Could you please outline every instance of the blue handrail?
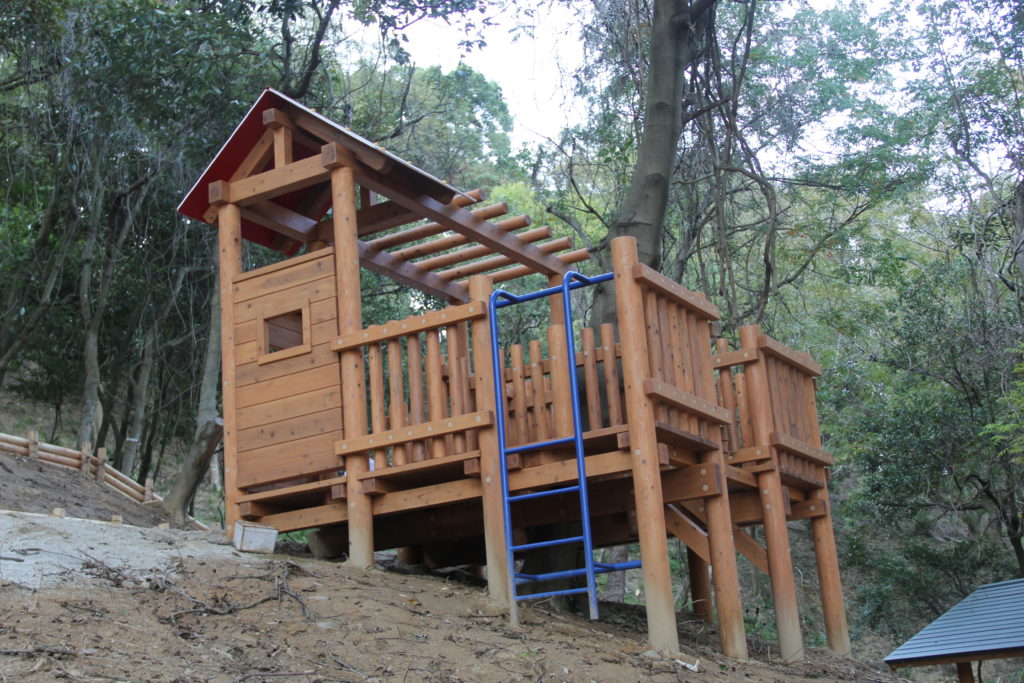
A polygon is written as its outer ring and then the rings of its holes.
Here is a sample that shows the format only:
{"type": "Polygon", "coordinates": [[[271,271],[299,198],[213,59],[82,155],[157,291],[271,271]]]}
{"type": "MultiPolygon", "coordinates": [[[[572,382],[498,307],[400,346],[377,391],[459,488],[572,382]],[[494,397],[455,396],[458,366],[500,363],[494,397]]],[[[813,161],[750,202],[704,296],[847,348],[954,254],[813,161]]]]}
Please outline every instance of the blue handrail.
{"type": "Polygon", "coordinates": [[[489,300],[489,321],[492,344],[492,360],[495,382],[496,415],[508,569],[512,599],[516,600],[587,593],[591,619],[598,619],[598,610],[595,574],[637,568],[640,562],[594,563],[580,400],[579,383],[575,370],[576,360],[571,291],[611,280],[612,272],[590,278],[572,270],[564,275],[562,284],[522,295],[515,295],[504,290],[494,290],[489,300]],[[504,385],[497,320],[497,309],[546,297],[562,294],[573,422],[573,436],[521,445],[511,448],[507,447],[504,385]],[[511,503],[576,491],[580,502],[582,535],[518,545],[512,543],[511,503]],[[511,496],[509,488],[507,455],[551,447],[573,443],[577,465],[578,484],[511,496]],[[584,546],[585,568],[534,575],[515,572],[514,552],[562,545],[581,542],[584,546]],[[588,587],[548,591],[519,596],[516,589],[517,585],[586,575],[588,587]]]}

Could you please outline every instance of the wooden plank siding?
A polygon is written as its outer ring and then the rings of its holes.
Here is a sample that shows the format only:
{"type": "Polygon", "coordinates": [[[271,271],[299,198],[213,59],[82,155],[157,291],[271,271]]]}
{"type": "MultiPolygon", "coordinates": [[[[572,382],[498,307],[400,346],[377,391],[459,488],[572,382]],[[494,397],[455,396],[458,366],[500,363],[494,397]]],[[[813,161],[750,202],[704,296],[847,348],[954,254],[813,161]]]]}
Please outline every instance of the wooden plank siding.
{"type": "Polygon", "coordinates": [[[232,288],[235,329],[235,350],[237,453],[237,487],[246,489],[321,473],[338,473],[345,460],[334,453],[334,444],[342,435],[342,397],[337,353],[330,348],[338,335],[337,307],[333,249],[326,248],[291,260],[246,273],[237,279],[232,288]],[[277,360],[260,346],[260,328],[266,318],[301,308],[308,317],[308,350],[277,360]]]}

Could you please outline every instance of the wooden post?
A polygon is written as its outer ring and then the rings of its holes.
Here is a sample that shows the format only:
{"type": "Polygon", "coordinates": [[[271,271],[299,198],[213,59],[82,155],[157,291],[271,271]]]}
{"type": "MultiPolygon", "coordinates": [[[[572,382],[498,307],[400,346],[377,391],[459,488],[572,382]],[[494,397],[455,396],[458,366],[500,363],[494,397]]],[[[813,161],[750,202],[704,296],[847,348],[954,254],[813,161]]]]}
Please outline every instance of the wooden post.
{"type": "MultiPolygon", "coordinates": [[[[343,335],[358,331],[362,328],[360,273],[356,213],[356,192],[353,168],[339,165],[331,170],[331,178],[339,334],[343,335]]],[[[349,552],[348,564],[362,568],[374,567],[373,548],[373,522],[371,500],[356,484],[358,476],[368,470],[368,454],[346,455],[345,462],[346,474],[349,483],[347,501],[348,512],[349,552]]],[[[341,352],[340,363],[344,437],[350,439],[367,434],[367,423],[363,357],[359,347],[341,352]]]]}
{"type": "Polygon", "coordinates": [[[81,461],[80,470],[81,474],[88,476],[89,472],[91,455],[91,444],[87,442],[82,444],[81,449],[81,461]]]}
{"type": "Polygon", "coordinates": [[[95,481],[101,484],[105,482],[105,468],[107,460],[106,448],[102,447],[97,449],[96,470],[94,474],[95,481]]]}
{"type": "Polygon", "coordinates": [[[241,249],[241,217],[238,205],[228,203],[220,206],[218,210],[219,262],[219,291],[221,315],[222,397],[224,428],[223,436],[224,458],[225,517],[225,531],[229,538],[233,535],[234,525],[239,518],[237,500],[239,493],[236,485],[238,468],[237,457],[237,421],[235,387],[236,353],[235,338],[233,281],[242,272],[241,249]]]}
{"type": "MultiPolygon", "coordinates": [[[[550,325],[563,325],[565,320],[564,311],[563,296],[559,293],[548,297],[550,308],[550,325]]],[[[561,286],[563,281],[562,275],[558,274],[552,274],[548,276],[548,287],[561,286]]]]}
{"type": "MultiPolygon", "coordinates": [[[[776,468],[757,473],[757,481],[762,508],[769,572],[782,662],[792,662],[804,657],[791,554],[786,523],[785,500],[778,468],[777,456],[772,453],[776,468]]],[[[745,373],[749,404],[752,411],[753,445],[769,447],[770,437],[773,430],[772,408],[766,364],[767,360],[764,354],[759,354],[758,361],[747,366],[745,373]]],[[[741,348],[757,353],[760,326],[748,325],[740,329],[741,348]]]]}
{"type": "Polygon", "coordinates": [[[37,430],[30,430],[28,433],[28,457],[31,459],[38,459],[39,455],[39,434],[37,430]]]}
{"type": "Polygon", "coordinates": [[[975,678],[972,671],[971,662],[957,662],[956,665],[958,679],[958,683],[975,683],[975,678]]]}
{"type": "Polygon", "coordinates": [[[679,649],[667,545],[663,498],[653,408],[643,386],[648,374],[647,347],[644,328],[642,291],[632,274],[633,265],[638,262],[636,240],[630,237],[618,237],[611,242],[615,286],[622,348],[622,361],[629,430],[633,477],[650,646],[656,650],[674,655],[679,649]]]}
{"type": "Polygon", "coordinates": [[[143,502],[148,502],[154,500],[154,480],[152,477],[148,477],[145,481],[143,502]]]}
{"type": "MultiPolygon", "coordinates": [[[[489,597],[496,605],[508,610],[513,623],[517,623],[517,606],[511,595],[511,580],[507,555],[502,495],[500,462],[496,426],[492,425],[478,430],[477,440],[481,456],[481,478],[488,588],[489,597]]],[[[488,318],[475,318],[472,323],[473,357],[476,397],[476,410],[488,410],[496,413],[494,377],[491,354],[491,338],[488,318]]],[[[469,289],[471,300],[485,307],[493,287],[487,275],[475,275],[469,279],[469,289]]]]}
{"type": "Polygon", "coordinates": [[[690,584],[690,590],[694,615],[707,623],[714,623],[713,612],[711,604],[711,585],[708,570],[708,564],[695,552],[687,547],[687,561],[690,584]]]}
{"type": "MultiPolygon", "coordinates": [[[[840,577],[840,572],[828,490],[826,486],[810,492],[809,499],[820,502],[826,511],[826,515],[811,519],[812,540],[814,544],[828,647],[840,656],[850,656],[851,646],[840,577]]],[[[807,405],[797,408],[806,410],[811,445],[820,448],[822,444],[818,420],[813,379],[805,375],[804,380],[807,384],[807,405]]]]}

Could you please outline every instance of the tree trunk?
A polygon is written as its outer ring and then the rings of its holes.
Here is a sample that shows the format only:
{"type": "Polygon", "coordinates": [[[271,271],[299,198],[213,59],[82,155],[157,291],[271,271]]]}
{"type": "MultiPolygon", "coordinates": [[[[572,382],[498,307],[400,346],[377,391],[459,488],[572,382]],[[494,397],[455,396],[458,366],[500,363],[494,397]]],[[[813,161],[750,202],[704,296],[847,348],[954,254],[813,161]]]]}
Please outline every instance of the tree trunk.
{"type": "Polygon", "coordinates": [[[156,330],[151,327],[144,333],[143,348],[143,356],[133,394],[133,404],[131,408],[131,415],[125,440],[122,471],[130,476],[138,453],[144,425],[150,380],[155,359],[155,344],[156,330]]]}
{"type": "Polygon", "coordinates": [[[209,466],[210,461],[223,434],[223,420],[218,416],[217,393],[219,382],[221,348],[219,290],[215,284],[211,295],[209,335],[204,362],[196,420],[196,430],[184,465],[176,477],[171,491],[162,504],[178,525],[184,523],[190,503],[209,466]]]}
{"type": "MultiPolygon", "coordinates": [[[[684,77],[686,70],[699,56],[701,42],[710,24],[710,17],[718,0],[700,0],[691,4],[680,0],[655,0],[652,18],[643,126],[635,164],[629,187],[617,211],[604,244],[619,236],[630,235],[637,239],[639,260],[657,270],[660,266],[664,224],[669,188],[681,132],[684,97],[684,77]]],[[[600,286],[595,293],[592,323],[613,322],[615,317],[613,290],[608,286],[600,286]]]]}

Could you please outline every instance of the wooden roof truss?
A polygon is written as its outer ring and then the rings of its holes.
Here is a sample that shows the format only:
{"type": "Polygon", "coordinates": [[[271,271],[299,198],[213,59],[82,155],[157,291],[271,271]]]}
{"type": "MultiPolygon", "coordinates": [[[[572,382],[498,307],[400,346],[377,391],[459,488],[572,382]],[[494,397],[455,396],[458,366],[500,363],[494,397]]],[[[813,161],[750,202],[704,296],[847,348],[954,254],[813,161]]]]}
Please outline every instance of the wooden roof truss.
{"type": "Polygon", "coordinates": [[[467,277],[487,272],[497,284],[535,273],[551,276],[566,272],[571,264],[588,259],[587,249],[573,250],[570,238],[552,238],[550,227],[532,228],[529,216],[509,216],[505,203],[484,204],[482,191],[460,192],[276,92],[284,106],[262,109],[263,133],[245,154],[232,150],[242,159],[228,178],[208,181],[208,205],[202,217],[209,222],[216,221],[217,205],[228,202],[239,205],[243,220],[274,232],[270,247],[290,255],[305,247],[311,251],[332,243],[330,169],[343,165],[351,166],[360,189],[360,206],[356,212],[361,266],[450,302],[468,302],[467,277]]]}

